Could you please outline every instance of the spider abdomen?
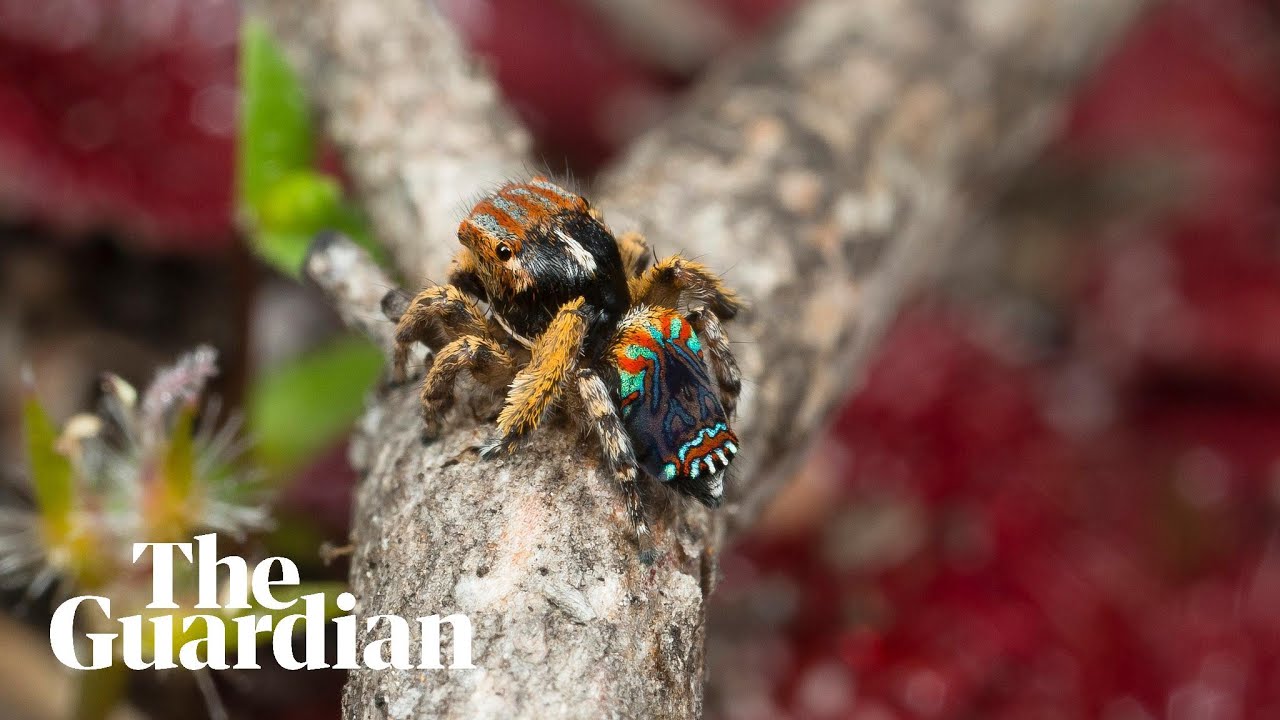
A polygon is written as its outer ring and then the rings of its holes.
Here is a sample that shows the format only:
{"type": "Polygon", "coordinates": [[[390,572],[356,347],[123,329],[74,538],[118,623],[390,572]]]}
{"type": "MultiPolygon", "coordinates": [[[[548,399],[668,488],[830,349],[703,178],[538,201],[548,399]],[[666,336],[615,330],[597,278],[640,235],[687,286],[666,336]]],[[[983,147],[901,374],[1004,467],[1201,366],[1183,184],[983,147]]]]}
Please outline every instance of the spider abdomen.
{"type": "Polygon", "coordinates": [[[650,475],[714,508],[721,503],[723,492],[723,474],[737,452],[738,442],[701,356],[701,342],[688,320],[672,308],[639,306],[629,311],[620,323],[608,356],[617,370],[617,397],[625,428],[631,438],[638,463],[650,475]]]}

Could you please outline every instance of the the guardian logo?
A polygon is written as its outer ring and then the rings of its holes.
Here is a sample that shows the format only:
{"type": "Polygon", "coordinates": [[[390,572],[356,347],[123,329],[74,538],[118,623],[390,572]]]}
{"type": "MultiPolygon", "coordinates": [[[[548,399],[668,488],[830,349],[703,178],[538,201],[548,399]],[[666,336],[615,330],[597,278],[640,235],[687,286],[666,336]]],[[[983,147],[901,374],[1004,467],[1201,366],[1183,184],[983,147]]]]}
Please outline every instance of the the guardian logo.
{"type": "MultiPolygon", "coordinates": [[[[470,618],[460,614],[416,618],[413,624],[398,616],[377,615],[366,618],[364,632],[358,632],[356,616],[348,614],[331,619],[335,629],[334,664],[326,663],[326,598],[322,592],[278,600],[272,589],[299,585],[297,565],[285,558],[271,557],[251,567],[239,556],[217,557],[215,534],[197,536],[194,543],[136,543],[133,547],[133,563],[152,552],[153,580],[149,613],[113,618],[109,598],[89,595],[70,598],[56,609],[50,627],[50,645],[58,660],[68,667],[83,670],[105,669],[118,659],[131,669],[258,669],[257,656],[260,635],[269,635],[276,662],[285,669],[441,669],[441,625],[450,625],[452,648],[450,669],[472,669],[470,618]],[[213,612],[186,614],[174,600],[174,567],[177,554],[196,566],[199,602],[192,609],[213,612]],[[77,624],[95,631],[88,632],[88,663],[78,653],[74,629],[77,624]],[[293,640],[297,622],[305,622],[303,659],[295,657],[293,640]],[[234,664],[227,663],[226,638],[235,636],[234,664]],[[358,648],[358,635],[371,636],[382,625],[381,637],[358,648]],[[409,653],[415,639],[420,640],[420,655],[412,660],[409,653]],[[218,567],[228,571],[228,582],[219,588],[218,567]],[[274,614],[252,614],[254,608],[266,609],[274,614]],[[175,638],[183,641],[174,659],[175,638]],[[280,615],[297,607],[297,614],[280,615]],[[119,626],[116,632],[98,631],[119,626]]],[[[337,609],[350,614],[357,601],[351,593],[343,592],[336,599],[337,609]]]]}

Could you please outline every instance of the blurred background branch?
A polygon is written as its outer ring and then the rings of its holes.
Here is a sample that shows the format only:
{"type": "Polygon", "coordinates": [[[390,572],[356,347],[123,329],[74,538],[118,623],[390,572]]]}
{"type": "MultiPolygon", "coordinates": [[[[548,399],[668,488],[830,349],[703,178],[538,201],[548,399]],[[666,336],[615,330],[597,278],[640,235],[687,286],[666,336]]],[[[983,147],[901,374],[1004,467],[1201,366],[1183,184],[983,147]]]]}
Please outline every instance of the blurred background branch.
{"type": "Polygon", "coordinates": [[[730,41],[730,27],[711,8],[694,0],[574,0],[603,17],[611,29],[629,49],[669,72],[682,75],[692,74],[705,66],[730,41]]]}

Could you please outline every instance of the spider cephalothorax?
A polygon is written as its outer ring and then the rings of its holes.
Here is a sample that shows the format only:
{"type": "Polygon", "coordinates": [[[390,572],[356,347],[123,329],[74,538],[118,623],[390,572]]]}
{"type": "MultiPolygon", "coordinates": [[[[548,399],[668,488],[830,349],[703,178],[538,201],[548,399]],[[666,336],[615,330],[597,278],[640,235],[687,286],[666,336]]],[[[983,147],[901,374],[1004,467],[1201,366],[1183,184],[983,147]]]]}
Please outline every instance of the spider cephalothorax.
{"type": "Polygon", "coordinates": [[[422,341],[436,353],[421,392],[425,435],[434,436],[453,401],[452,383],[463,368],[485,385],[510,387],[497,422],[501,436],[482,451],[486,457],[513,451],[518,440],[533,429],[561,402],[580,410],[580,419],[599,437],[606,461],[621,485],[644,557],[650,557],[648,534],[636,483],[639,469],[713,508],[723,501],[723,475],[739,448],[730,424],[741,383],[739,371],[720,323],[739,312],[742,303],[704,266],[674,254],[649,266],[647,245],[637,233],[615,238],[586,200],[540,177],[524,183],[509,183],[480,201],[462,222],[457,235],[464,248],[455,258],[448,284],[422,290],[397,322],[395,376],[402,380],[410,344],[422,341]]]}
{"type": "Polygon", "coordinates": [[[527,346],[542,333],[563,304],[581,296],[587,306],[601,315],[600,322],[616,320],[628,307],[627,277],[616,241],[582,198],[544,180],[536,178],[527,184],[509,184],[481,200],[461,223],[457,236],[466,249],[457,258],[451,280],[489,302],[495,316],[513,338],[527,346]]]}

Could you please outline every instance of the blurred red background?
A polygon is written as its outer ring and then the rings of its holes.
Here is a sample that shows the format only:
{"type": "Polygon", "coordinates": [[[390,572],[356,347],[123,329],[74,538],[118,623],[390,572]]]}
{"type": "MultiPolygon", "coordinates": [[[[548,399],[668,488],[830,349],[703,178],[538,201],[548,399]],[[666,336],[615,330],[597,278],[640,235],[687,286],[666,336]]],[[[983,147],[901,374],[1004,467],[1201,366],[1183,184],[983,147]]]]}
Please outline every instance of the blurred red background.
{"type": "MultiPolygon", "coordinates": [[[[1280,163],[1280,11],[1270,0],[1170,0],[1135,27],[1075,99],[1050,153],[1009,198],[1027,236],[1007,239],[992,282],[976,298],[963,280],[928,291],[892,329],[863,385],[755,537],[724,557],[725,578],[712,613],[712,714],[730,718],[1280,718],[1280,163]],[[1101,209],[1082,200],[1100,193],[1101,209]]],[[[239,247],[231,208],[238,6],[229,1],[0,0],[0,203],[5,223],[70,246],[104,230],[128,252],[221,263],[239,247]]],[[[619,41],[616,29],[582,2],[515,0],[443,3],[476,51],[488,59],[514,106],[534,130],[548,165],[589,174],[664,112],[690,75],[619,41]]],[[[791,3],[774,0],[706,0],[720,52],[750,40],[791,3]]],[[[343,518],[347,475],[337,453],[288,500],[343,518]]]]}

